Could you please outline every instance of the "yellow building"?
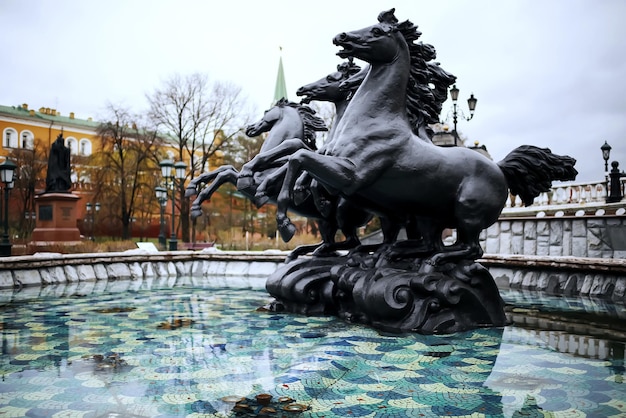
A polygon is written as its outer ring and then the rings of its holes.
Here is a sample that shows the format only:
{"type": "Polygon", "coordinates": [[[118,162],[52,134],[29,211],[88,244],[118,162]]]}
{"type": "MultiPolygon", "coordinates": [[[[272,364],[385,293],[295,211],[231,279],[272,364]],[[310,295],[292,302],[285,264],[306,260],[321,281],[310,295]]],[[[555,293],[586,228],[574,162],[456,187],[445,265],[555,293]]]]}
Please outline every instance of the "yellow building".
{"type": "MultiPolygon", "coordinates": [[[[71,178],[73,185],[71,191],[81,197],[77,209],[78,226],[83,225],[85,220],[89,220],[88,207],[95,208],[94,191],[88,173],[89,156],[98,152],[102,145],[97,131],[101,123],[90,118],[84,119],[77,118],[73,112],[63,116],[56,109],[44,107],[37,109],[30,109],[26,103],[18,106],[0,106],[0,160],[8,156],[16,162],[20,168],[33,164],[41,168],[35,171],[35,183],[31,186],[33,195],[44,192],[47,160],[50,148],[58,136],[62,133],[66,145],[70,150],[72,161],[72,171],[71,178]],[[15,159],[19,154],[23,160],[15,159]],[[32,154],[25,151],[32,150],[32,154]]],[[[23,223],[24,218],[29,219],[33,227],[35,217],[33,205],[20,202],[18,184],[11,194],[10,217],[12,223],[18,222],[23,223]]],[[[177,143],[165,139],[162,151],[164,157],[173,160],[177,159],[177,143]]],[[[219,150],[211,158],[209,162],[213,169],[222,164],[223,156],[219,150]]],[[[194,159],[195,163],[201,159],[201,150],[194,159]]],[[[154,228],[154,219],[145,222],[149,222],[150,228],[154,228]]],[[[189,167],[191,158],[186,156],[185,162],[189,167]]],[[[217,141],[222,140],[218,132],[217,141]]],[[[168,204],[166,212],[171,210],[168,204]]],[[[158,216],[158,212],[150,216],[158,216]]],[[[158,172],[158,165],[154,168],[158,172]]],[[[153,197],[144,196],[149,199],[153,197]]]]}
{"type": "Polygon", "coordinates": [[[73,155],[89,156],[93,152],[97,137],[96,130],[99,123],[90,119],[77,119],[72,111],[68,116],[63,116],[55,109],[41,107],[39,110],[29,109],[27,103],[20,106],[0,106],[0,131],[2,135],[2,141],[1,145],[2,155],[6,155],[10,149],[33,149],[35,142],[38,142],[48,150],[56,138],[61,132],[66,140],[66,145],[70,148],[73,155]]]}
{"type": "MultiPolygon", "coordinates": [[[[45,168],[47,164],[47,156],[53,142],[62,132],[66,144],[70,149],[73,156],[89,157],[95,150],[99,143],[97,133],[98,122],[88,119],[77,119],[74,113],[63,116],[54,108],[42,107],[37,110],[29,108],[27,104],[16,106],[6,106],[0,105],[0,155],[4,157],[9,156],[14,159],[16,155],[28,155],[25,150],[33,151],[32,157],[36,159],[36,165],[45,168]]],[[[24,211],[24,218],[29,219],[34,225],[34,205],[22,202],[18,203],[20,190],[13,190],[12,195],[12,200],[10,205],[11,213],[10,219],[23,221],[18,211],[24,211]]],[[[89,185],[79,181],[77,174],[72,172],[73,192],[83,197],[82,202],[78,207],[77,217],[83,220],[86,202],[90,201],[89,197],[90,189],[89,185]]],[[[42,193],[45,189],[45,171],[37,173],[31,194],[42,193]]],[[[24,168],[26,159],[34,163],[31,157],[16,161],[19,170],[24,168]]]]}

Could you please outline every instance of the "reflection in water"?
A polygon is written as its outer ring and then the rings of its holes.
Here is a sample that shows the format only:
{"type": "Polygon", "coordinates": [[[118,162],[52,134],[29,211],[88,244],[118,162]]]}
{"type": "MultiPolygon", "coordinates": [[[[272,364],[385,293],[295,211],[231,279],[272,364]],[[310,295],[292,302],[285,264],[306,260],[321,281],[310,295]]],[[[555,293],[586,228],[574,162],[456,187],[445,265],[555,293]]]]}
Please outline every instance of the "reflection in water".
{"type": "Polygon", "coordinates": [[[215,288],[192,288],[186,283],[117,282],[43,290],[45,297],[34,291],[1,295],[0,328],[2,335],[2,356],[0,360],[0,415],[24,416],[28,415],[51,416],[58,412],[99,416],[188,416],[232,413],[235,406],[253,417],[263,405],[255,404],[256,394],[267,393],[274,396],[269,408],[281,413],[281,403],[303,405],[306,409],[300,416],[323,415],[327,417],[415,415],[432,416],[468,416],[475,413],[490,416],[533,416],[550,412],[563,415],[611,416],[626,412],[626,398],[623,387],[624,361],[624,307],[591,300],[574,300],[513,292],[503,292],[511,325],[501,329],[485,329],[445,336],[389,335],[329,318],[278,314],[257,309],[270,299],[264,291],[215,288]]]}
{"type": "Polygon", "coordinates": [[[507,318],[512,322],[510,341],[525,344],[543,346],[560,352],[582,357],[609,360],[623,361],[626,341],[626,310],[623,306],[614,304],[606,300],[586,298],[569,298],[543,295],[536,292],[534,300],[530,292],[506,291],[502,295],[508,303],[506,308],[507,318]]]}

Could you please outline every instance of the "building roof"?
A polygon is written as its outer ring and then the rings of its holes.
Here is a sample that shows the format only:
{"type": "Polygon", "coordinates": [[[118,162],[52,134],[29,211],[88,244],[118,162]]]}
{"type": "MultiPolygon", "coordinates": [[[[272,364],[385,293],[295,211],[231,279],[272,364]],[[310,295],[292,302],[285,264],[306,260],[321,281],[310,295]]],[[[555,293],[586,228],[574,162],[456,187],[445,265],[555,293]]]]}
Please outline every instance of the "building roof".
{"type": "Polygon", "coordinates": [[[45,108],[41,108],[37,111],[33,109],[28,109],[28,106],[25,104],[20,106],[8,106],[0,105],[0,115],[7,115],[31,121],[42,121],[53,122],[60,125],[67,126],[73,126],[79,128],[96,129],[100,123],[91,119],[81,119],[75,118],[73,112],[68,116],[62,116],[55,109],[45,108]]]}

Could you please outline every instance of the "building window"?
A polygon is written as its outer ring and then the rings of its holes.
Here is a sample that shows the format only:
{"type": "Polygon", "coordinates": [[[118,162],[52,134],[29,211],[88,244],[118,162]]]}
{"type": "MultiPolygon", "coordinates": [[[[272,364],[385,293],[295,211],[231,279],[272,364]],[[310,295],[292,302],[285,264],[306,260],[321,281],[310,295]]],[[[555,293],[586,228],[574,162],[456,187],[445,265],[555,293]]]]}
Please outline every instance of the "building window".
{"type": "Polygon", "coordinates": [[[82,156],[87,156],[91,155],[92,151],[91,141],[87,139],[84,138],[80,140],[79,150],[79,154],[82,156]]]}
{"type": "Polygon", "coordinates": [[[70,150],[70,154],[72,155],[76,155],[78,150],[77,147],[77,143],[76,139],[70,137],[66,139],[66,145],[70,150]]]}
{"type": "Polygon", "coordinates": [[[29,131],[23,131],[21,134],[21,148],[28,149],[34,149],[34,135],[29,131]]]}
{"type": "Polygon", "coordinates": [[[8,128],[4,130],[3,136],[3,140],[2,144],[4,148],[17,148],[18,146],[18,138],[16,129],[8,128]]]}

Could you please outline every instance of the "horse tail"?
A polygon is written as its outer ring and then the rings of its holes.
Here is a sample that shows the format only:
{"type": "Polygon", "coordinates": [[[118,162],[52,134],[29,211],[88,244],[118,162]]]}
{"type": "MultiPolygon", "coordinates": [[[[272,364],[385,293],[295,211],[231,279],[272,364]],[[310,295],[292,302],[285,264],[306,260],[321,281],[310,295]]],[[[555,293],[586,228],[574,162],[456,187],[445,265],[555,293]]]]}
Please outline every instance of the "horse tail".
{"type": "Polygon", "coordinates": [[[517,148],[510,153],[501,161],[497,163],[504,174],[511,194],[520,196],[525,206],[530,206],[540,193],[549,191],[552,185],[552,181],[566,181],[575,180],[578,173],[574,167],[576,160],[572,157],[553,154],[550,149],[525,145],[517,148]]]}

